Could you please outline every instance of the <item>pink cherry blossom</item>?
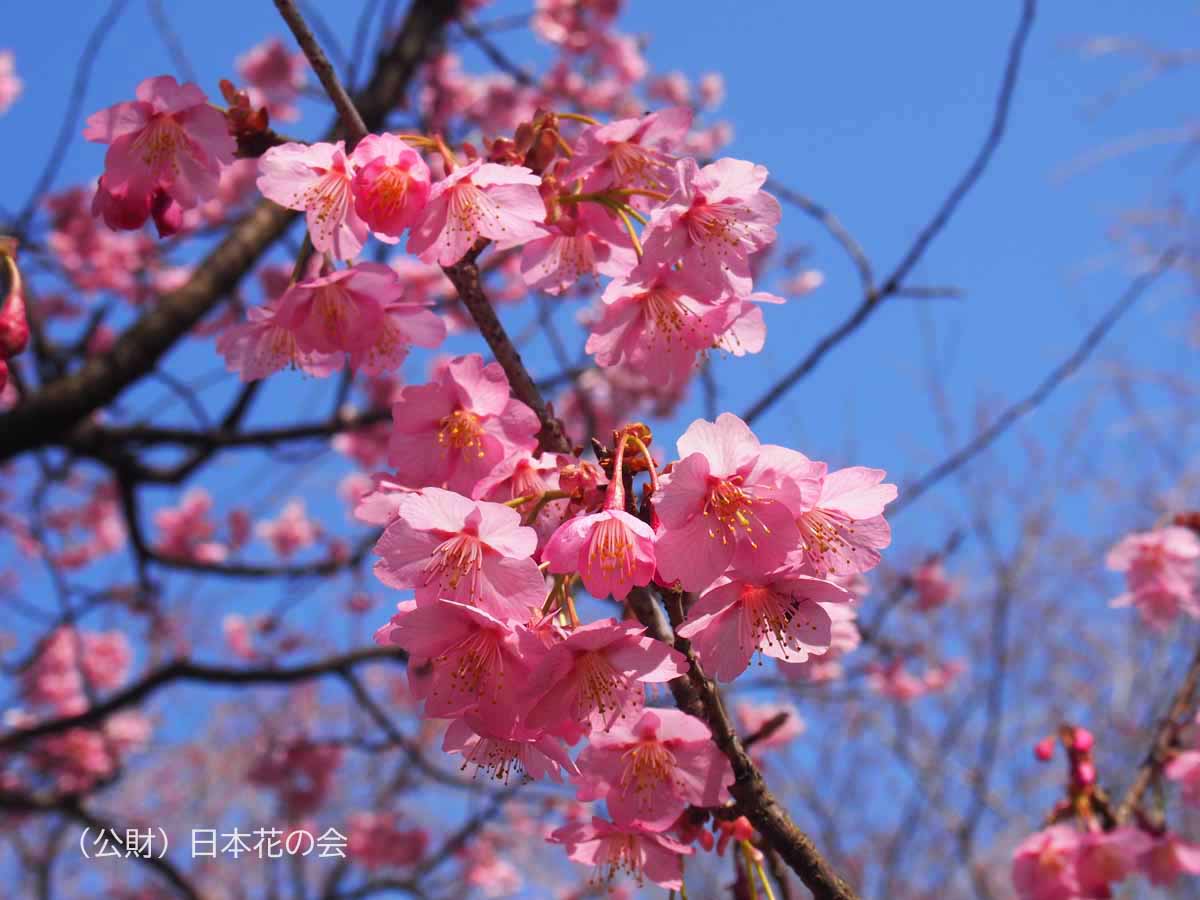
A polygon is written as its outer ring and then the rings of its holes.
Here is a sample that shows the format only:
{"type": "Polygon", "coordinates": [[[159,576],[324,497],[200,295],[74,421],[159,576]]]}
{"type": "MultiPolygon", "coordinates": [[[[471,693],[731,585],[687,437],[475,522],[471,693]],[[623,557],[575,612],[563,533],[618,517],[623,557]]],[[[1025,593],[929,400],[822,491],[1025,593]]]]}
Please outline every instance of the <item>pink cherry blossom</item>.
{"type": "Polygon", "coordinates": [[[529,288],[553,294],[566,293],[587,278],[599,274],[610,276],[624,275],[637,264],[637,256],[628,233],[606,209],[588,203],[567,204],[557,219],[546,227],[546,234],[525,244],[521,256],[521,269],[524,280],[529,288]]]}
{"type": "Polygon", "coordinates": [[[325,353],[301,350],[291,327],[291,314],[281,318],[279,301],[275,301],[262,306],[248,309],[246,322],[229,326],[216,340],[216,349],[224,357],[227,370],[238,373],[243,382],[259,380],[286,367],[298,368],[310,375],[325,377],[342,368],[342,354],[333,352],[325,353]]]}
{"type": "Polygon", "coordinates": [[[405,229],[416,223],[427,205],[431,190],[430,171],[420,154],[397,136],[387,133],[380,135],[367,135],[356,145],[351,157],[355,172],[352,184],[355,208],[359,216],[379,239],[387,243],[396,243],[405,229]]]}
{"type": "Polygon", "coordinates": [[[1125,573],[1128,591],[1110,602],[1113,607],[1135,606],[1146,624],[1159,631],[1165,630],[1181,612],[1192,618],[1200,618],[1200,599],[1197,595],[1200,553],[1200,538],[1188,528],[1170,526],[1151,531],[1129,534],[1108,553],[1107,566],[1111,570],[1125,573]]]}
{"type": "Polygon", "coordinates": [[[368,227],[356,212],[351,184],[355,174],[351,160],[347,158],[343,141],[332,144],[320,142],[311,144],[287,143],[268,149],[260,159],[257,187],[265,197],[284,207],[305,212],[312,245],[320,253],[329,252],[340,260],[352,260],[358,256],[368,236],[368,227]]]}
{"type": "Polygon", "coordinates": [[[1179,784],[1184,801],[1193,806],[1200,806],[1200,749],[1189,749],[1178,753],[1165,767],[1164,772],[1167,778],[1179,784]]]}
{"type": "Polygon", "coordinates": [[[471,716],[452,721],[446,732],[442,748],[445,752],[463,755],[462,769],[473,767],[476,774],[481,769],[497,780],[507,784],[513,775],[520,782],[550,778],[561,784],[563,770],[572,775],[578,774],[578,769],[567,753],[559,739],[544,732],[532,730],[516,723],[501,737],[480,734],[475,727],[488,730],[471,716]]]}
{"type": "Polygon", "coordinates": [[[479,607],[499,619],[526,622],[546,599],[545,581],[532,557],[538,540],[532,528],[522,526],[520,513],[499,503],[470,500],[456,493],[436,488],[430,488],[404,496],[398,506],[398,516],[388,525],[374,549],[381,558],[374,570],[383,583],[396,588],[414,588],[418,602],[446,599],[479,607]]]}
{"type": "Polygon", "coordinates": [[[507,624],[476,607],[441,599],[421,605],[409,600],[398,605],[399,612],[374,634],[377,644],[401,646],[410,654],[408,669],[412,693],[424,701],[426,717],[451,718],[474,712],[487,732],[504,734],[518,718],[516,700],[517,689],[529,683],[531,671],[544,652],[540,641],[524,628],[507,624]],[[421,672],[428,665],[428,674],[421,672]]]}
{"type": "Polygon", "coordinates": [[[120,686],[127,678],[132,662],[132,652],[125,634],[119,631],[98,632],[82,631],[63,625],[49,634],[31,663],[22,674],[22,693],[28,703],[52,706],[60,715],[80,712],[88,706],[89,691],[106,691],[120,686]]]}
{"type": "Polygon", "coordinates": [[[23,89],[23,81],[16,75],[14,54],[9,50],[0,50],[0,116],[7,111],[20,95],[23,89]]]}
{"type": "Polygon", "coordinates": [[[858,614],[850,604],[821,604],[829,615],[830,624],[829,648],[822,656],[810,656],[805,662],[787,662],[783,660],[776,660],[779,670],[789,678],[801,678],[810,682],[833,682],[841,677],[841,657],[859,646],[864,641],[858,630],[858,614]]]}
{"type": "Polygon", "coordinates": [[[700,591],[710,586],[733,562],[747,571],[768,572],[780,565],[790,550],[801,542],[796,520],[800,496],[799,483],[811,478],[809,461],[803,455],[771,445],[762,445],[746,424],[735,415],[723,412],[714,423],[696,419],[676,444],[681,459],[662,480],[662,489],[652,498],[663,527],[655,544],[659,575],[668,582],[679,581],[685,590],[700,591]]]}
{"type": "Polygon", "coordinates": [[[386,867],[414,865],[423,858],[429,846],[430,836],[424,828],[401,828],[393,813],[364,811],[350,815],[348,821],[346,854],[348,858],[370,870],[386,867]]]}
{"type": "Polygon", "coordinates": [[[710,72],[702,75],[697,85],[701,105],[710,108],[718,106],[723,102],[725,94],[725,87],[724,80],[721,74],[717,72],[710,72]]]}
{"type": "Polygon", "coordinates": [[[832,623],[823,603],[851,602],[852,596],[845,589],[826,581],[785,571],[753,580],[737,578],[709,589],[688,612],[688,621],[676,631],[680,636],[689,639],[709,675],[723,681],[731,681],[745,671],[755,653],[790,662],[804,662],[811,655],[820,655],[827,651],[832,641],[832,623]]]}
{"type": "Polygon", "coordinates": [[[1123,880],[1137,870],[1139,858],[1143,857],[1153,846],[1154,840],[1139,828],[1124,826],[1106,832],[1088,833],[1082,839],[1076,858],[1077,871],[1084,896],[1104,897],[1109,895],[1110,886],[1123,880]]]}
{"type": "Polygon", "coordinates": [[[560,471],[575,458],[565,454],[543,453],[537,457],[530,455],[515,455],[492,476],[510,467],[512,471],[489,492],[486,499],[505,503],[523,498],[529,498],[515,507],[524,521],[537,512],[530,526],[537,532],[539,549],[544,547],[549,538],[567,517],[571,501],[567,498],[542,502],[542,497],[546,492],[560,489],[560,471]]]}
{"type": "Polygon", "coordinates": [[[459,261],[480,237],[489,238],[500,249],[518,246],[541,236],[544,232],[540,224],[545,218],[545,207],[538,189],[541,179],[526,167],[506,166],[477,160],[453,171],[433,186],[421,221],[412,228],[407,246],[408,251],[428,263],[450,266],[459,261]]]}
{"type": "Polygon", "coordinates": [[[290,820],[298,819],[319,809],[332,787],[333,778],[342,758],[342,747],[317,742],[301,736],[274,743],[265,748],[255,760],[247,773],[247,779],[253,784],[273,789],[278,793],[283,815],[290,820]]]}
{"type": "Polygon", "coordinates": [[[1080,847],[1081,834],[1069,825],[1055,825],[1031,835],[1017,847],[1014,853],[1011,874],[1014,887],[1021,900],[1075,900],[1082,895],[1076,864],[1076,857],[1080,847]]]}
{"type": "Polygon", "coordinates": [[[478,353],[454,359],[436,373],[430,384],[403,387],[399,401],[393,405],[393,429],[389,446],[389,463],[395,467],[397,480],[412,487],[441,486],[475,498],[485,495],[504,475],[492,480],[499,467],[513,456],[529,454],[535,447],[539,421],[531,409],[509,395],[508,379],[498,363],[484,364],[478,353]]]}
{"type": "Polygon", "coordinates": [[[581,775],[576,778],[578,800],[605,800],[614,824],[639,826],[654,831],[666,830],[689,804],[718,807],[729,799],[727,790],[734,780],[729,762],[712,741],[711,731],[703,722],[676,709],[646,709],[636,722],[617,724],[606,733],[593,734],[578,760],[581,775]]]}
{"type": "Polygon", "coordinates": [[[182,223],[181,210],[194,208],[217,193],[221,166],[232,163],[236,144],[228,132],[223,114],[209,103],[202,90],[193,83],[178,84],[173,77],[164,75],[141,81],[136,91],[136,100],[117,104],[90,116],[83,134],[88,140],[110,145],[105,158],[105,172],[101,177],[93,205],[94,214],[101,215],[110,228],[128,230],[140,228],[152,214],[162,234],[174,233],[182,223]]]}
{"type": "Polygon", "coordinates": [[[664,889],[677,890],[681,889],[683,871],[682,856],[693,854],[693,849],[662,834],[633,826],[620,827],[595,816],[590,823],[573,823],[555,831],[547,838],[550,842],[566,845],[570,860],[597,868],[596,880],[610,881],[618,874],[628,875],[636,879],[639,885],[648,880],[664,889]]]}
{"type": "Polygon", "coordinates": [[[604,367],[622,366],[657,383],[669,384],[685,382],[697,367],[699,355],[717,345],[720,337],[734,321],[741,309],[736,302],[706,302],[691,295],[679,272],[666,268],[639,267],[624,277],[614,279],[604,291],[599,318],[591,324],[585,350],[595,356],[597,364],[604,367]]]}
{"type": "Polygon", "coordinates": [[[643,238],[646,264],[670,266],[681,263],[681,271],[694,290],[702,295],[722,293],[727,285],[743,295],[750,293],[750,256],[775,241],[775,228],[781,217],[778,201],[761,189],[767,178],[767,168],[742,160],[723,158],[701,169],[692,158],[684,158],[676,166],[677,187],[671,198],[655,210],[643,238]]]}
{"type": "Polygon", "coordinates": [[[529,711],[524,720],[529,727],[557,730],[563,724],[582,728],[587,732],[598,732],[622,721],[633,721],[639,716],[645,702],[644,684],[666,682],[687,671],[687,663],[682,655],[665,644],[645,635],[645,628],[635,624],[624,624],[610,618],[583,625],[550,648],[526,688],[521,704],[529,711]]]}
{"type": "Polygon", "coordinates": [[[445,337],[445,326],[437,315],[422,306],[405,302],[402,298],[403,288],[394,270],[380,263],[365,262],[292,285],[280,301],[275,318],[295,335],[297,348],[302,353],[322,355],[345,352],[351,354],[352,365],[369,372],[391,371],[403,363],[411,346],[436,347],[445,337]]]}
{"type": "Polygon", "coordinates": [[[1157,838],[1151,847],[1144,853],[1139,862],[1140,868],[1151,883],[1157,886],[1172,886],[1181,874],[1200,875],[1200,844],[1187,843],[1171,832],[1167,832],[1157,838]]]}
{"type": "Polygon", "coordinates": [[[805,722],[794,705],[789,703],[750,703],[744,702],[737,705],[736,712],[742,733],[746,737],[759,734],[764,727],[781,716],[784,717],[781,724],[764,737],[757,739],[750,748],[751,755],[761,763],[765,757],[765,751],[784,746],[803,734],[806,728],[805,722]]]}
{"type": "Polygon", "coordinates": [[[299,93],[305,85],[308,66],[302,51],[290,52],[279,38],[271,38],[255,46],[237,59],[237,70],[248,86],[248,94],[252,105],[256,107],[265,106],[271,118],[280,121],[294,121],[300,117],[295,104],[299,93]]]}
{"type": "Polygon", "coordinates": [[[306,516],[304,500],[292,500],[284,506],[278,519],[264,521],[257,524],[255,531],[260,538],[271,544],[276,554],[285,559],[289,558],[298,551],[315,543],[321,533],[321,527],[306,516]]]}
{"type": "Polygon", "coordinates": [[[598,513],[569,519],[561,525],[547,543],[543,555],[553,573],[579,573],[588,592],[598,598],[611,596],[623,601],[634,587],[648,585],[655,573],[654,533],[649,525],[620,509],[605,509],[598,513]]]}
{"type": "Polygon", "coordinates": [[[209,517],[212,507],[212,497],[205,489],[197,488],[188,491],[183,497],[178,507],[159,509],[154,516],[154,521],[161,533],[155,544],[156,551],[166,557],[199,562],[219,562],[227,556],[227,547],[210,539],[215,535],[216,525],[209,517]]]}
{"type": "Polygon", "coordinates": [[[664,191],[671,182],[678,151],[691,125],[693,112],[686,107],[678,106],[637,118],[626,119],[586,128],[574,143],[572,157],[561,177],[564,182],[579,178],[589,178],[589,190],[598,190],[612,187],[664,191]]]}
{"type": "Polygon", "coordinates": [[[805,502],[805,511],[797,519],[801,536],[800,547],[789,560],[811,574],[823,578],[833,575],[849,575],[867,571],[877,566],[881,558],[878,551],[890,545],[891,531],[883,515],[884,507],[898,495],[895,485],[881,483],[886,475],[883,470],[852,466],[826,474],[820,482],[819,496],[810,504],[805,502]]]}
{"type": "Polygon", "coordinates": [[[923,611],[929,611],[943,606],[958,594],[959,585],[947,577],[942,560],[934,558],[922,563],[914,569],[911,575],[912,584],[917,596],[917,608],[923,611]]]}

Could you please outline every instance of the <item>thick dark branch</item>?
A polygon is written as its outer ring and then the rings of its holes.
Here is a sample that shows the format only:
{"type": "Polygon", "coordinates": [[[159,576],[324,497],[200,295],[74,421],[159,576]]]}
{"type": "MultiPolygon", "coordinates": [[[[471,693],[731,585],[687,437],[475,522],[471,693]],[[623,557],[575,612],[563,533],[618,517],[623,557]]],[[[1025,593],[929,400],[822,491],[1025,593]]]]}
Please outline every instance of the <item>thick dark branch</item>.
{"type": "Polygon", "coordinates": [[[395,648],[370,647],[305,665],[289,667],[234,668],[197,663],[187,660],[178,660],[164,665],[97,704],[80,713],[41,722],[0,736],[0,751],[7,751],[24,746],[36,739],[71,729],[96,725],[118,710],[139,704],[164,687],[179,682],[190,682],[211,685],[289,685],[336,673],[342,673],[364,663],[387,660],[400,662],[407,658],[404,652],[395,648]]]}
{"type": "MultiPolygon", "coordinates": [[[[113,401],[123,390],[149,373],[168,350],[231,292],[264,253],[286,230],[297,214],[264,200],[232,228],[226,237],[195,270],[187,283],[169,294],[120,336],[110,351],[87,362],[76,372],[46,385],[0,419],[0,463],[20,453],[61,439],[82,420],[113,401]]],[[[444,27],[458,12],[459,0],[426,0],[414,3],[388,54],[381,60],[369,84],[354,101],[367,129],[379,128],[398,103],[419,66],[436,42],[444,27]]],[[[339,126],[329,133],[334,140],[345,133],[339,126]]]]}

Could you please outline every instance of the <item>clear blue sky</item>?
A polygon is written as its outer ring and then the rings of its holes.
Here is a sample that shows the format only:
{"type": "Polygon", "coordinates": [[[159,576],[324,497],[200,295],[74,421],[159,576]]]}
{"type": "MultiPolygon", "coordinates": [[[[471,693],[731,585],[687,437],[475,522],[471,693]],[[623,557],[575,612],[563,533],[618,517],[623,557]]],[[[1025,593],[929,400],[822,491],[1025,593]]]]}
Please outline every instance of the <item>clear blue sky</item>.
{"type": "MultiPolygon", "coordinates": [[[[901,484],[946,453],[925,383],[923,335],[934,334],[942,361],[937,368],[950,410],[965,429],[984,403],[992,411],[1029,391],[1126,286],[1135,266],[1109,232],[1122,212],[1194,186],[1193,176],[1164,179],[1174,147],[1127,154],[1064,180],[1063,169],[1116,140],[1184,123],[1197,93],[1194,73],[1173,74],[1098,113],[1092,105],[1132,70],[1128,61],[1083,59],[1073,42],[1090,35],[1131,34],[1170,48],[1195,33],[1196,11],[1191,6],[1099,0],[1045,0],[1039,9],[1005,139],[989,170],[911,277],[914,284],[952,285],[965,291],[963,299],[893,300],[759,423],[759,435],[832,462],[886,467],[901,484]]],[[[881,276],[889,271],[967,164],[988,128],[1005,54],[1019,11],[1019,2],[826,3],[768,0],[737,4],[716,0],[633,0],[622,20],[623,30],[650,36],[646,57],[657,71],[723,72],[728,96],[715,117],[730,121],[736,136],[726,153],[768,165],[772,176],[832,209],[864,247],[881,276]]],[[[0,122],[5,177],[0,182],[0,210],[20,208],[54,138],[83,45],[106,3],[19,4],[5,11],[0,47],[13,49],[26,93],[0,122]]],[[[769,308],[767,349],[758,357],[715,361],[724,407],[739,412],[859,301],[857,278],[842,253],[813,222],[786,206],[780,245],[812,247],[808,264],[826,273],[822,288],[781,308],[769,308]]],[[[265,36],[286,33],[269,1],[207,0],[164,4],[202,86],[216,97],[216,79],[232,75],[234,58],[265,36]]],[[[1186,339],[1194,303],[1179,280],[1164,282],[1117,331],[1096,357],[1185,371],[1196,350],[1186,339]]],[[[142,77],[175,70],[141,2],[133,0],[100,53],[82,115],[132,96],[142,77]]],[[[244,464],[208,472],[198,480],[220,498],[250,496],[263,512],[274,513],[289,495],[267,457],[239,457],[244,464]]],[[[898,558],[913,559],[941,539],[962,498],[952,484],[896,521],[898,558]]],[[[204,644],[213,649],[221,613],[270,606],[281,598],[275,589],[240,587],[234,595],[209,582],[186,596],[204,644]]],[[[287,372],[274,378],[255,421],[288,421],[331,388],[287,372]]],[[[1051,444],[1096,382],[1088,373],[1068,384],[1024,426],[1051,444]]],[[[1086,448],[1090,459],[1123,459],[1124,410],[1103,398],[1094,409],[1096,431],[1113,440],[1086,448]]],[[[303,466],[307,495],[324,490],[328,500],[309,504],[336,529],[344,519],[331,488],[344,465],[303,466]]],[[[104,149],[78,138],[71,146],[57,186],[86,182],[100,173],[104,149]]],[[[221,368],[210,342],[200,340],[173,358],[174,371],[193,376],[221,368]]],[[[1088,517],[1094,497],[1062,508],[1078,532],[1100,538],[1113,533],[1112,519],[1088,517]]],[[[318,4],[346,46],[362,3],[318,4]]],[[[497,39],[521,61],[535,67],[547,53],[523,35],[497,39]]],[[[1011,435],[989,460],[1018,474],[1026,459],[1011,435]]],[[[309,106],[296,134],[315,135],[328,119],[309,106]]],[[[504,1],[484,12],[484,19],[525,11],[529,4],[504,1]]],[[[468,69],[486,72],[486,61],[464,45],[468,69]]],[[[141,387],[134,404],[149,404],[162,388],[141,387]]],[[[1196,433],[1175,435],[1185,452],[1198,448],[1196,433]]],[[[308,607],[297,620],[304,625],[330,615],[308,607]]],[[[697,396],[679,421],[684,424],[703,409],[697,396]]],[[[683,428],[677,424],[658,431],[668,445],[683,428]]],[[[221,388],[203,395],[215,405],[227,392],[221,388]]],[[[421,381],[421,365],[413,364],[406,374],[421,381]]]]}

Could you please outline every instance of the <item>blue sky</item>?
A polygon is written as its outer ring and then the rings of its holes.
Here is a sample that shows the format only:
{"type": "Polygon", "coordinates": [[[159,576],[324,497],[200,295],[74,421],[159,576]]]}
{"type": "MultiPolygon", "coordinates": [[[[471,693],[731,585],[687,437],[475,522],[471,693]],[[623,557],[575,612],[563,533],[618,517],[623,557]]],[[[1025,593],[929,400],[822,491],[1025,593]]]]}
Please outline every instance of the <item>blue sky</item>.
{"type": "MultiPolygon", "coordinates": [[[[1165,76],[1135,95],[1098,111],[1094,103],[1132,70],[1128,60],[1082,58],[1077,41],[1090,36],[1122,33],[1172,48],[1196,29],[1195,9],[1179,4],[1132,4],[1118,0],[1056,0],[1042,3],[1023,67],[1006,138],[984,178],[918,266],[910,283],[960,287],[962,299],[893,299],[758,424],[759,436],[832,462],[885,467],[901,484],[947,452],[928,393],[923,349],[930,338],[938,348],[937,375],[963,438],[982,407],[993,412],[1031,389],[1125,287],[1138,265],[1110,234],[1123,212],[1191,188],[1192,176],[1164,177],[1176,150],[1164,146],[1122,156],[1064,178],[1075,163],[1118,140],[1184,124],[1197,87],[1191,72],[1165,76]]],[[[1018,2],[824,3],[766,0],[741,5],[712,0],[635,0],[621,19],[623,30],[650,36],[646,57],[656,70],[724,74],[728,96],[717,113],[736,133],[726,153],[765,164],[774,178],[830,207],[861,243],[881,276],[890,271],[972,157],[988,128],[1007,47],[1020,10],[1018,2]]],[[[0,181],[0,216],[20,207],[56,133],[83,44],[106,5],[80,2],[53,11],[27,3],[6,12],[0,46],[14,49],[26,93],[0,122],[6,177],[0,181]]],[[[759,357],[714,361],[723,407],[739,412],[859,302],[857,276],[837,246],[802,213],[785,206],[780,247],[807,246],[827,281],[816,292],[767,311],[768,345],[759,357]]],[[[1186,339],[1194,304],[1180,278],[1163,282],[1117,330],[1086,374],[1072,381],[1022,426],[1052,445],[1063,435],[1069,414],[1094,390],[1106,359],[1185,372],[1196,350],[1186,339]]],[[[216,79],[232,75],[234,57],[265,36],[286,34],[270,3],[169,3],[171,21],[203,87],[215,96],[216,79]]],[[[331,489],[346,466],[325,463],[279,474],[275,460],[248,453],[198,480],[219,497],[247,497],[271,514],[303,483],[314,511],[339,528],[344,514],[331,489]]],[[[133,0],[100,53],[82,115],[130,97],[139,79],[175,69],[142,4],[133,0]]],[[[910,560],[939,543],[962,498],[953,482],[897,520],[895,552],[910,560]]],[[[283,598],[278,588],[240,587],[233,597],[220,585],[179,582],[180,606],[208,623],[208,647],[216,635],[210,610],[267,608],[283,598]]],[[[273,379],[252,421],[290,422],[317,403],[325,410],[331,386],[288,372],[273,379]]],[[[1092,459],[1125,460],[1126,412],[1104,397],[1094,409],[1094,428],[1113,440],[1086,448],[1092,459]]],[[[86,182],[99,174],[104,149],[75,139],[56,186],[86,182]]],[[[1076,531],[1100,540],[1113,533],[1111,518],[1091,518],[1095,497],[1080,497],[1061,508],[1076,531]]],[[[210,342],[200,340],[171,357],[172,370],[190,377],[221,369],[210,342]]],[[[347,46],[361,2],[320,3],[320,8],[347,46]]],[[[496,38],[520,62],[534,68],[548,57],[545,48],[516,33],[496,38]]],[[[1011,435],[987,460],[1017,480],[1027,457],[1011,435]]],[[[658,430],[668,446],[703,406],[696,395],[676,422],[658,430]]],[[[296,133],[312,136],[325,126],[327,117],[310,104],[296,133]]],[[[505,1],[484,12],[484,20],[526,10],[528,4],[505,1]]],[[[145,384],[134,393],[134,405],[148,408],[163,392],[145,384]]],[[[309,606],[297,613],[300,626],[324,621],[329,613],[309,606]]],[[[535,343],[531,358],[542,375],[553,368],[543,345],[535,343]]],[[[483,57],[462,46],[468,70],[487,71],[483,57]]],[[[216,409],[231,389],[228,383],[202,395],[216,409]]],[[[1195,432],[1175,435],[1185,453],[1199,444],[1195,432]]],[[[413,360],[406,375],[420,381],[422,360],[413,360]]],[[[524,314],[504,312],[516,332],[524,314]]],[[[1151,408],[1163,398],[1149,390],[1144,400],[1151,408]]],[[[172,410],[166,421],[186,421],[186,413],[172,410]]]]}

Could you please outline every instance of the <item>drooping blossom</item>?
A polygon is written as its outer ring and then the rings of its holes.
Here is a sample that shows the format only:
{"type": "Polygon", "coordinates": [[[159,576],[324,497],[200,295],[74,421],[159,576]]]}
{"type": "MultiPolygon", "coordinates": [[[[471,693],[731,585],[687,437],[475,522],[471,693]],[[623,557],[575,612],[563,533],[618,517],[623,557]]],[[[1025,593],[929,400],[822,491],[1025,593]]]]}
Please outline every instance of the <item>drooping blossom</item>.
{"type": "Polygon", "coordinates": [[[431,185],[429,168],[418,152],[397,136],[386,133],[381,135],[367,135],[356,145],[351,157],[355,170],[352,186],[356,211],[361,219],[379,239],[387,243],[396,243],[405,229],[415,224],[421,216],[429,200],[431,185]]]}
{"type": "Polygon", "coordinates": [[[561,783],[563,770],[575,776],[579,771],[575,763],[566,752],[560,739],[545,732],[527,728],[516,722],[501,736],[482,735],[476,729],[488,730],[469,716],[451,721],[444,738],[442,749],[447,753],[463,755],[462,769],[473,768],[475,773],[482,770],[498,781],[508,784],[514,776],[518,783],[549,778],[561,783]]]}
{"type": "Polygon", "coordinates": [[[290,52],[279,38],[273,37],[256,45],[237,59],[236,64],[238,72],[248,85],[248,93],[251,104],[256,107],[266,106],[271,118],[280,121],[294,121],[299,118],[299,111],[295,105],[300,91],[304,88],[308,66],[303,53],[299,51],[290,52]]]}
{"type": "Polygon", "coordinates": [[[486,730],[502,734],[518,719],[516,698],[518,690],[529,683],[531,672],[544,651],[540,641],[523,627],[509,625],[477,607],[440,599],[424,605],[409,600],[399,604],[398,613],[375,633],[375,643],[403,647],[410,655],[408,670],[413,695],[425,701],[425,717],[452,718],[474,711],[486,730]]]}
{"type": "Polygon", "coordinates": [[[403,387],[393,409],[393,427],[389,449],[389,463],[395,468],[397,481],[413,487],[440,486],[473,497],[483,496],[493,485],[491,475],[514,454],[527,454],[535,448],[539,421],[531,409],[509,395],[509,382],[498,362],[485,365],[478,353],[456,358],[438,370],[429,384],[403,387]]]}
{"type": "Polygon", "coordinates": [[[745,579],[736,577],[707,591],[688,612],[688,621],[677,630],[678,635],[690,639],[708,674],[722,681],[731,681],[745,671],[755,653],[790,662],[803,662],[813,655],[822,655],[832,643],[832,621],[823,604],[846,603],[853,600],[849,592],[835,584],[784,570],[763,578],[745,579]]]}
{"type": "Polygon", "coordinates": [[[538,189],[540,178],[524,166],[507,166],[476,160],[451,172],[433,186],[421,221],[411,229],[407,250],[424,261],[449,266],[458,262],[480,237],[493,240],[498,250],[521,245],[542,235],[541,223],[545,218],[545,207],[538,189]]]}
{"type": "Polygon", "coordinates": [[[208,102],[202,90],[193,83],[178,84],[173,77],[164,75],[144,80],[136,88],[136,100],[117,104],[90,116],[83,134],[89,141],[110,144],[105,159],[105,173],[101,176],[93,204],[93,213],[101,216],[111,229],[132,230],[139,228],[153,215],[160,234],[171,234],[180,227],[182,210],[193,208],[217,193],[221,167],[233,162],[235,142],[228,132],[223,114],[208,102]]]}
{"type": "Polygon", "coordinates": [[[0,50],[0,116],[7,111],[20,95],[23,89],[23,82],[16,74],[14,53],[10,50],[0,50]]]}
{"type": "Polygon", "coordinates": [[[664,683],[688,670],[683,654],[647,635],[643,626],[609,618],[587,624],[575,629],[548,650],[525,690],[521,703],[527,711],[525,722],[530,727],[551,730],[582,728],[585,733],[606,730],[618,723],[635,721],[645,704],[645,684],[664,683]]]}
{"type": "Polygon", "coordinates": [[[1069,825],[1054,825],[1029,836],[1014,851],[1011,873],[1013,885],[1021,900],[1072,900],[1082,896],[1076,861],[1082,835],[1069,825]]]}
{"type": "Polygon", "coordinates": [[[276,554],[285,559],[289,558],[299,550],[312,545],[321,534],[321,527],[306,516],[304,500],[292,500],[285,505],[278,519],[262,521],[256,525],[255,531],[257,536],[271,544],[276,554]]]}
{"type": "Polygon", "coordinates": [[[320,253],[330,252],[339,260],[352,260],[358,256],[370,230],[356,211],[352,190],[353,164],[346,154],[343,140],[333,144],[318,142],[311,144],[287,143],[268,149],[260,159],[257,187],[265,197],[286,208],[305,212],[309,234],[314,248],[320,253]]]}
{"type": "Polygon", "coordinates": [[[773,445],[762,445],[746,424],[734,414],[722,413],[714,423],[696,419],[676,444],[681,460],[662,479],[661,490],[652,498],[662,525],[655,549],[660,577],[669,582],[679,581],[686,591],[706,590],[733,562],[746,572],[768,572],[779,566],[801,539],[796,519],[800,497],[799,484],[810,478],[811,463],[802,455],[773,445]]]}
{"type": "Polygon", "coordinates": [[[604,800],[615,824],[640,826],[653,831],[664,831],[689,804],[709,807],[722,805],[728,798],[727,790],[734,780],[730,763],[713,742],[710,728],[703,722],[679,710],[647,708],[636,722],[617,723],[607,732],[592,734],[577,763],[582,774],[576,777],[577,797],[580,801],[604,800]]]}
{"type": "Polygon", "coordinates": [[[819,482],[819,495],[810,502],[811,493],[805,492],[804,512],[797,519],[801,537],[798,548],[788,561],[816,577],[842,576],[865,572],[875,567],[881,559],[879,552],[891,543],[890,527],[883,515],[884,507],[898,496],[896,485],[883,483],[885,470],[862,467],[850,467],[825,474],[819,482]]]}
{"type": "Polygon", "coordinates": [[[1200,554],[1200,538],[1190,529],[1178,526],[1167,527],[1128,535],[1109,552],[1106,560],[1108,569],[1125,573],[1127,591],[1113,600],[1110,605],[1114,607],[1136,606],[1145,623],[1157,630],[1163,631],[1182,613],[1192,618],[1200,618],[1200,599],[1197,595],[1200,554]]]}
{"type": "Polygon", "coordinates": [[[433,601],[442,598],[478,607],[503,620],[527,622],[546,599],[546,584],[533,557],[538,539],[532,528],[522,526],[520,513],[499,503],[470,500],[454,492],[432,487],[404,496],[398,505],[397,517],[388,524],[374,550],[381,558],[375,567],[376,576],[390,587],[415,589],[417,602],[433,601]]]}
{"type": "Polygon", "coordinates": [[[512,471],[489,492],[487,499],[497,502],[507,503],[526,497],[525,501],[514,507],[524,520],[534,517],[530,525],[537,533],[539,548],[543,547],[548,539],[567,517],[572,500],[566,498],[544,501],[543,494],[560,489],[560,472],[575,458],[565,454],[543,453],[538,457],[519,455],[512,457],[509,463],[497,470],[493,477],[511,466],[512,471]]]}
{"type": "Polygon", "coordinates": [[[565,845],[571,860],[597,869],[594,880],[610,882],[620,873],[632,877],[641,885],[647,880],[667,890],[679,890],[682,886],[682,857],[693,853],[693,849],[662,834],[633,826],[621,827],[594,816],[590,823],[572,823],[557,830],[548,837],[549,842],[565,845]]]}
{"type": "Polygon", "coordinates": [[[589,190],[600,190],[612,187],[660,191],[669,190],[678,151],[692,123],[692,111],[682,105],[655,112],[640,118],[626,119],[586,128],[574,142],[572,156],[561,177],[565,183],[577,178],[589,179],[589,190]]]}
{"type": "Polygon", "coordinates": [[[668,200],[654,210],[643,238],[646,265],[679,266],[681,272],[694,291],[703,296],[720,294],[730,287],[743,296],[751,292],[750,256],[775,241],[775,227],[781,219],[780,207],[774,197],[761,189],[767,178],[767,168],[742,160],[723,158],[702,168],[690,157],[679,161],[676,167],[676,190],[668,200]]]}

